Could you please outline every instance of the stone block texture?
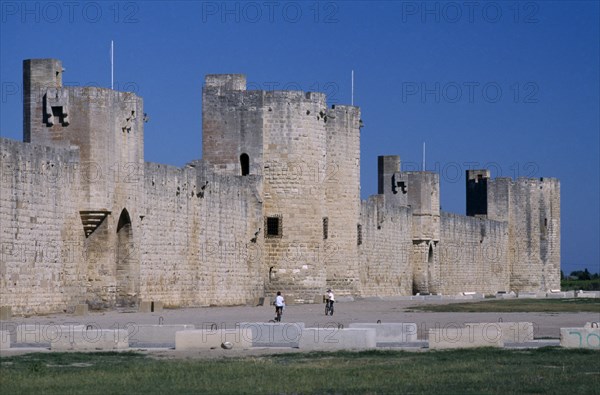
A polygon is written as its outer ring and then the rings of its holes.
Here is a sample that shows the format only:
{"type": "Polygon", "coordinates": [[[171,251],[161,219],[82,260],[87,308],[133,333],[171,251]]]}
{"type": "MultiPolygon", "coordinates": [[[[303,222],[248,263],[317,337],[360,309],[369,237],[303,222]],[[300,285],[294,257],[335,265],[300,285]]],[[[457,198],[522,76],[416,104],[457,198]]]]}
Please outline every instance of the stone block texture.
{"type": "Polygon", "coordinates": [[[144,161],[144,101],[134,94],[104,88],[63,86],[63,63],[56,59],[32,59],[23,61],[23,142],[0,138],[1,177],[0,204],[0,303],[16,314],[38,314],[67,311],[73,306],[88,305],[90,309],[139,307],[140,301],[154,301],[168,307],[242,304],[283,291],[288,303],[311,303],[329,287],[341,296],[384,296],[473,291],[492,295],[498,291],[541,292],[560,287],[560,186],[557,179],[490,179],[488,170],[473,170],[467,174],[467,216],[440,212],[438,173],[402,170],[399,156],[379,156],[379,194],[360,200],[360,147],[361,113],[358,107],[339,105],[328,107],[325,94],[312,92],[247,90],[244,74],[207,75],[202,92],[202,160],[193,160],[182,168],[144,161]]]}

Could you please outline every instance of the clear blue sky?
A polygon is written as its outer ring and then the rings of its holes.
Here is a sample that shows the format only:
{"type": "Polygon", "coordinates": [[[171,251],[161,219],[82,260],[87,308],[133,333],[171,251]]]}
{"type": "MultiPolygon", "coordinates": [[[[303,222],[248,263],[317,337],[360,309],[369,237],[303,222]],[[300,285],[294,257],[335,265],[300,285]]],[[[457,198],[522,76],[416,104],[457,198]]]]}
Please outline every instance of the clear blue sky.
{"type": "Polygon", "coordinates": [[[400,154],[406,170],[420,166],[423,140],[427,142],[427,169],[440,171],[442,210],[465,213],[464,171],[470,167],[490,167],[493,176],[559,177],[562,190],[562,268],[566,272],[587,267],[590,271],[599,272],[599,130],[599,52],[599,2],[435,2],[409,1],[387,2],[288,1],[228,2],[40,2],[2,1],[1,20],[1,136],[20,140],[22,136],[22,60],[28,58],[60,58],[66,70],[65,84],[110,86],[109,41],[115,40],[115,88],[134,91],[143,97],[150,121],[145,128],[145,160],[180,166],[201,156],[201,89],[205,73],[244,73],[251,88],[316,90],[328,92],[330,104],[351,102],[351,70],[355,70],[355,104],[362,108],[361,177],[363,199],[376,192],[376,155],[400,154]]]}

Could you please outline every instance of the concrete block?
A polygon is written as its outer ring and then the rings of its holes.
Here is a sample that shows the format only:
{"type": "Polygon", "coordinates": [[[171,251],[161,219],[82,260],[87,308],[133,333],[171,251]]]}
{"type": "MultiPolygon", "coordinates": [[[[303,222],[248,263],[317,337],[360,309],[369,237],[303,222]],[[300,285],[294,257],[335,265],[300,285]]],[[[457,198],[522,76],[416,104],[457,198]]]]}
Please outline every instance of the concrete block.
{"type": "Polygon", "coordinates": [[[138,311],[142,313],[147,313],[151,312],[152,302],[150,301],[140,301],[138,308],[138,311]]]}
{"type": "Polygon", "coordinates": [[[220,348],[224,342],[228,342],[232,343],[234,349],[249,349],[252,345],[252,331],[250,327],[242,328],[237,324],[235,329],[215,329],[189,330],[176,332],[176,337],[175,346],[176,350],[192,350],[205,349],[220,348]]]}
{"type": "Polygon", "coordinates": [[[531,292],[519,292],[517,296],[518,298],[525,299],[537,298],[539,296],[535,293],[531,292]]]}
{"type": "Polygon", "coordinates": [[[252,344],[253,347],[299,347],[299,342],[305,327],[305,323],[259,323],[240,323],[241,328],[251,328],[252,344]]]}
{"type": "Polygon", "coordinates": [[[176,332],[195,329],[195,325],[186,325],[183,324],[179,325],[136,325],[129,328],[129,343],[132,344],[136,343],[155,344],[175,344],[176,332]]]}
{"type": "Polygon", "coordinates": [[[125,349],[129,348],[128,330],[124,329],[101,329],[96,327],[92,328],[87,327],[81,330],[77,330],[66,332],[61,332],[60,336],[52,341],[50,345],[51,350],[78,350],[82,351],[89,350],[110,350],[125,349]]]}
{"type": "Polygon", "coordinates": [[[511,291],[510,293],[498,294],[496,294],[496,298],[499,299],[513,299],[517,297],[517,295],[513,292],[511,291]]]}
{"type": "Polygon", "coordinates": [[[49,324],[24,324],[16,326],[16,334],[15,343],[24,344],[32,344],[41,346],[45,346],[50,344],[65,334],[70,336],[74,336],[74,333],[83,331],[86,327],[83,325],[60,325],[51,323],[49,324]]]}
{"type": "Polygon", "coordinates": [[[372,329],[354,328],[342,329],[331,327],[327,328],[305,328],[302,333],[302,336],[299,343],[299,348],[303,350],[323,350],[328,351],[335,350],[358,349],[371,349],[376,347],[376,330],[372,329]]]}
{"type": "Polygon", "coordinates": [[[256,298],[248,299],[246,303],[249,306],[263,306],[264,304],[264,297],[254,297],[256,298]]]}
{"type": "Polygon", "coordinates": [[[474,292],[468,291],[470,292],[462,292],[461,294],[464,296],[470,296],[474,299],[481,299],[485,298],[485,295],[482,293],[474,292]]]}
{"type": "Polygon", "coordinates": [[[376,333],[376,343],[392,343],[401,342],[399,343],[413,342],[417,341],[417,323],[383,323],[379,324],[375,323],[350,323],[349,328],[375,329],[376,333]]]}
{"type": "Polygon", "coordinates": [[[0,306],[0,320],[10,320],[12,317],[12,307],[10,306],[0,306]]]}
{"type": "Polygon", "coordinates": [[[161,301],[140,301],[138,308],[139,312],[145,313],[154,312],[162,312],[164,307],[163,302],[161,301]]]}
{"type": "Polygon", "coordinates": [[[546,297],[551,298],[572,298],[576,297],[575,292],[576,291],[565,291],[563,292],[552,292],[546,293],[546,297]]]}
{"type": "Polygon", "coordinates": [[[575,291],[575,297],[580,298],[600,298],[600,291],[575,291]]]}
{"type": "Polygon", "coordinates": [[[465,348],[488,347],[503,347],[502,334],[493,327],[491,329],[481,324],[474,324],[464,327],[458,327],[452,326],[441,328],[429,329],[429,349],[448,349],[465,348]]]}
{"type": "Polygon", "coordinates": [[[474,330],[478,330],[482,332],[482,336],[490,338],[494,338],[499,335],[503,343],[522,343],[532,341],[534,340],[534,328],[532,322],[494,322],[490,323],[466,323],[464,327],[475,326],[479,326],[479,329],[474,328],[474,330]]]}
{"type": "Polygon", "coordinates": [[[8,331],[0,331],[0,350],[3,350],[8,349],[11,347],[10,334],[8,331]]]}
{"type": "Polygon", "coordinates": [[[561,347],[572,348],[583,348],[600,350],[600,328],[585,328],[560,328],[560,343],[561,347]]]}
{"type": "Polygon", "coordinates": [[[77,316],[83,316],[88,314],[88,305],[86,304],[78,304],[80,305],[76,305],[75,308],[74,315],[77,316]]]}

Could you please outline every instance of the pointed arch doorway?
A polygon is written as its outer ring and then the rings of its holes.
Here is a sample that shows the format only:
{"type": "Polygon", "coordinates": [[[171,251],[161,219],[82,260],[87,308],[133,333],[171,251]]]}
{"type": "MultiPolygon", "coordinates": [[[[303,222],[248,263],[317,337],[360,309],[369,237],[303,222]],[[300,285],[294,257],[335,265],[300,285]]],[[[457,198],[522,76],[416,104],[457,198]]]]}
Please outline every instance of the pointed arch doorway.
{"type": "Polygon", "coordinates": [[[117,231],[116,262],[116,307],[131,307],[137,304],[138,284],[133,233],[131,219],[127,209],[123,209],[118,220],[117,231]]]}

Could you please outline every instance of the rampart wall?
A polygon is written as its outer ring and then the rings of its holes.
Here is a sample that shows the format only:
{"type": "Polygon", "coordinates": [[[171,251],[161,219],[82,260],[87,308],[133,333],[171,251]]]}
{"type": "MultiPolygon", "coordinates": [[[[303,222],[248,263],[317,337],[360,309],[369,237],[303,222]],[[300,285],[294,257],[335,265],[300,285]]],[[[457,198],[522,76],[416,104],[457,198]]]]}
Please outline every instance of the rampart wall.
{"type": "Polygon", "coordinates": [[[0,138],[1,181],[0,198],[0,233],[1,237],[0,276],[0,304],[13,306],[13,311],[26,314],[43,313],[50,311],[63,311],[66,306],[85,302],[86,276],[85,264],[87,257],[84,248],[84,238],[78,211],[78,203],[81,183],[78,169],[79,153],[77,149],[55,148],[0,138]]]}
{"type": "Polygon", "coordinates": [[[447,294],[456,294],[462,292],[477,292],[487,294],[493,294],[499,291],[510,291],[510,253],[507,223],[479,218],[459,215],[442,212],[441,217],[439,253],[439,263],[430,268],[435,289],[438,293],[447,294]]]}
{"type": "Polygon", "coordinates": [[[263,294],[264,277],[260,275],[264,246],[260,238],[255,236],[255,232],[262,226],[262,210],[259,201],[260,176],[249,177],[218,175],[206,168],[199,162],[194,162],[194,167],[179,168],[153,163],[146,163],[145,192],[145,211],[140,230],[143,234],[140,277],[142,299],[159,300],[171,306],[242,304],[263,294]]]}
{"type": "Polygon", "coordinates": [[[361,231],[358,248],[358,255],[360,263],[360,277],[363,296],[379,296],[412,295],[412,273],[411,258],[413,245],[411,235],[412,213],[409,207],[394,207],[385,209],[384,195],[375,195],[362,202],[360,220],[361,231]]]}
{"type": "Polygon", "coordinates": [[[352,106],[328,107],[323,93],[288,91],[247,91],[244,75],[207,75],[203,92],[203,158],[181,168],[143,161],[143,100],[133,94],[98,88],[62,87],[62,64],[53,58],[24,61],[24,143],[0,138],[2,185],[0,196],[0,305],[11,305],[15,313],[31,314],[64,311],[84,302],[92,308],[134,307],[142,300],[162,301],[167,306],[226,305],[240,304],[282,290],[288,302],[312,302],[330,286],[339,295],[389,296],[422,293],[456,294],[460,292],[541,291],[560,288],[560,185],[557,179],[490,179],[488,170],[467,171],[467,216],[439,212],[439,175],[429,172],[401,172],[399,156],[379,157],[379,194],[360,201],[360,109],[352,106]]]}

